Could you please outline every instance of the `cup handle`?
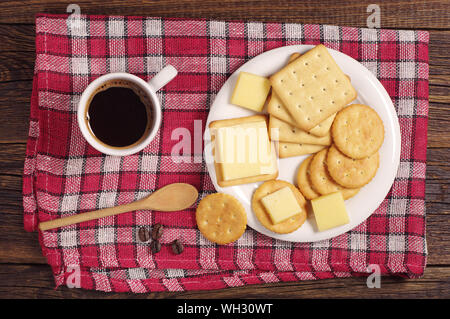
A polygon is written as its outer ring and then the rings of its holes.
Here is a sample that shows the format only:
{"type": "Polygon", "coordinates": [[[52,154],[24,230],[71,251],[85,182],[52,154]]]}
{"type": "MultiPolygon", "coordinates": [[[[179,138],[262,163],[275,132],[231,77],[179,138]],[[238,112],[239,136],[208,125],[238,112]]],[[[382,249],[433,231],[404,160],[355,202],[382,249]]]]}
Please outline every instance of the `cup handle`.
{"type": "Polygon", "coordinates": [[[176,69],[171,65],[167,65],[157,73],[152,79],[148,81],[148,84],[152,87],[155,92],[159,90],[163,87],[174,78],[177,74],[178,73],[176,69]]]}

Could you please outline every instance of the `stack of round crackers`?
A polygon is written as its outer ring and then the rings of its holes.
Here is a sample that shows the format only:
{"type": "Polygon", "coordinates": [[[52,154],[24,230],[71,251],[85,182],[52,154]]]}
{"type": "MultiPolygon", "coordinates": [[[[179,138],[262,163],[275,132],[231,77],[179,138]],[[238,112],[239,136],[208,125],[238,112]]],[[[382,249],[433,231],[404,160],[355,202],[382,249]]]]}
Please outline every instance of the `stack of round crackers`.
{"type": "Polygon", "coordinates": [[[378,151],[384,141],[384,127],[382,121],[376,112],[368,106],[359,104],[352,104],[337,113],[331,128],[331,133],[333,144],[329,147],[309,157],[301,163],[297,175],[297,184],[304,197],[310,200],[320,196],[340,191],[345,199],[352,197],[365,185],[370,182],[375,175],[379,166],[379,155],[378,151]]]}

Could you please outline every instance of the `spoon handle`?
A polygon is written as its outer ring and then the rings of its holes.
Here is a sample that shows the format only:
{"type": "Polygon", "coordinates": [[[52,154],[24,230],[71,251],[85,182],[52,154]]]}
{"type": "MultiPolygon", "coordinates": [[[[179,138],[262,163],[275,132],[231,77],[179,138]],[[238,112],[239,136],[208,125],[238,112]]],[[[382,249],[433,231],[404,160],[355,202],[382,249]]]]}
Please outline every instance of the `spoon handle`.
{"type": "Polygon", "coordinates": [[[39,225],[40,230],[43,231],[79,223],[92,220],[98,219],[104,217],[111,216],[123,213],[142,209],[146,209],[146,206],[144,200],[139,200],[131,203],[113,207],[102,209],[94,211],[70,216],[43,222],[42,221],[39,225]]]}

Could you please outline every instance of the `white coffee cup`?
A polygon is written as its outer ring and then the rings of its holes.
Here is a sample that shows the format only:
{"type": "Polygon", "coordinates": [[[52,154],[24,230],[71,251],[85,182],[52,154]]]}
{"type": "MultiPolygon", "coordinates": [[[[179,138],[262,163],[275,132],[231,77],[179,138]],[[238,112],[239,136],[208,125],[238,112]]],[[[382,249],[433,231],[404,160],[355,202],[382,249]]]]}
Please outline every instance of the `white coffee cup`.
{"type": "Polygon", "coordinates": [[[90,83],[83,93],[80,99],[77,112],[77,118],[79,126],[83,136],[92,147],[105,154],[117,156],[123,156],[137,153],[147,146],[153,139],[156,135],[160,127],[162,118],[160,101],[155,93],[163,87],[177,75],[177,70],[171,65],[167,65],[148,82],[134,75],[127,73],[110,73],[102,76],[90,83]],[[86,118],[89,104],[95,92],[105,84],[112,81],[122,81],[130,83],[140,90],[151,103],[152,121],[150,130],[136,143],[129,146],[121,147],[115,147],[107,145],[96,138],[92,131],[86,118]]]}

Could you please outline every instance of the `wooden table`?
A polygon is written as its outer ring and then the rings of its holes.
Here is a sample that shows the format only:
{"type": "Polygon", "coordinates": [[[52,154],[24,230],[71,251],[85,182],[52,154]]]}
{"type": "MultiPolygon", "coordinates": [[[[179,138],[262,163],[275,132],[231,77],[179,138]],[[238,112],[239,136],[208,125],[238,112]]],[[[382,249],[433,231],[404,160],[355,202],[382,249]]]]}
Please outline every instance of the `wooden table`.
{"type": "Polygon", "coordinates": [[[368,15],[366,7],[374,1],[352,0],[340,5],[334,0],[299,1],[289,0],[248,1],[226,0],[173,0],[145,2],[134,0],[121,1],[115,0],[94,2],[85,0],[10,1],[0,1],[0,169],[0,297],[27,298],[167,298],[281,298],[320,297],[431,297],[435,298],[450,297],[450,229],[448,225],[450,214],[450,199],[448,191],[450,175],[450,129],[449,105],[450,101],[450,10],[446,0],[428,1],[400,1],[379,2],[381,9],[381,27],[396,29],[421,29],[430,31],[430,98],[428,136],[426,196],[427,217],[428,265],[423,278],[412,280],[387,277],[382,278],[380,289],[367,289],[365,278],[338,279],[258,285],[212,291],[150,293],[145,295],[111,294],[63,287],[55,290],[50,268],[41,254],[36,233],[27,233],[23,230],[22,215],[22,174],[28,127],[29,107],[32,85],[32,78],[35,56],[35,39],[34,16],[38,12],[53,13],[65,13],[67,5],[74,2],[78,4],[83,14],[133,15],[265,21],[327,24],[365,27],[368,15]]]}

